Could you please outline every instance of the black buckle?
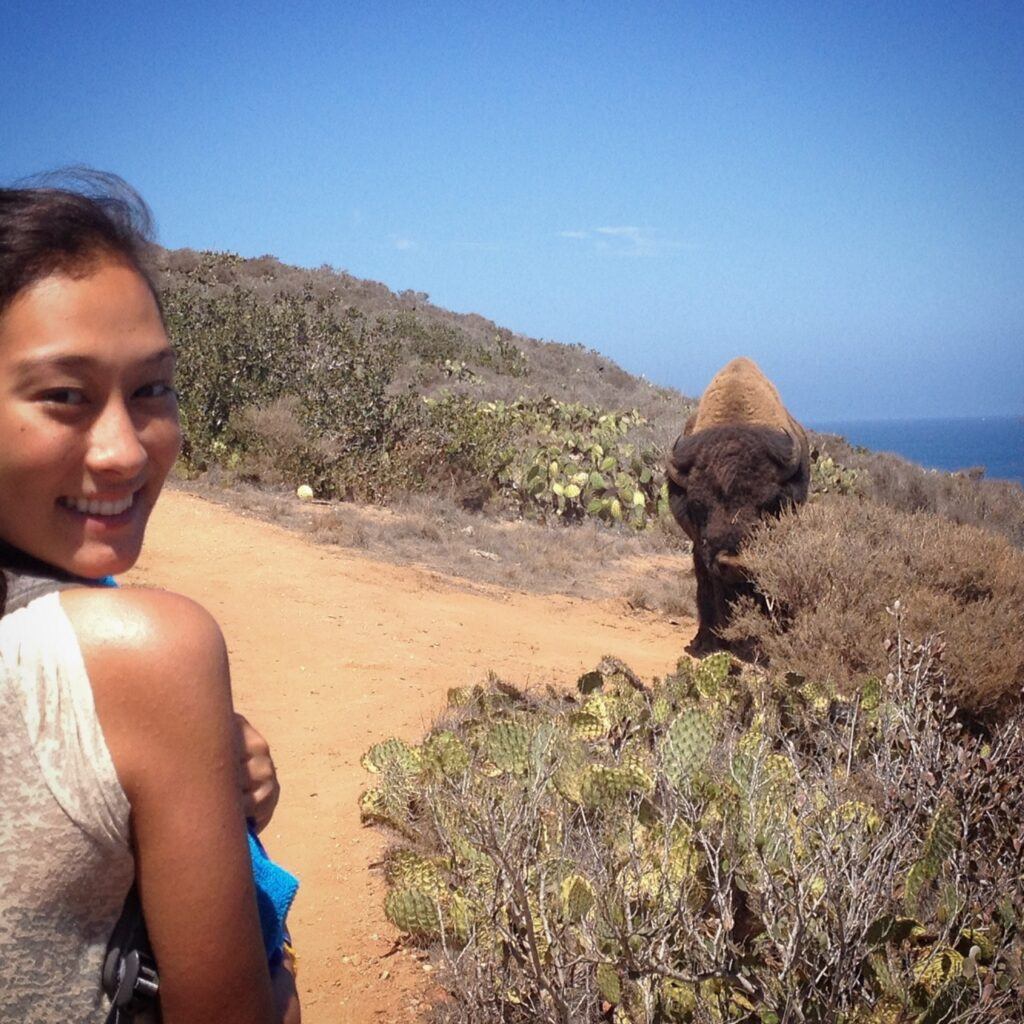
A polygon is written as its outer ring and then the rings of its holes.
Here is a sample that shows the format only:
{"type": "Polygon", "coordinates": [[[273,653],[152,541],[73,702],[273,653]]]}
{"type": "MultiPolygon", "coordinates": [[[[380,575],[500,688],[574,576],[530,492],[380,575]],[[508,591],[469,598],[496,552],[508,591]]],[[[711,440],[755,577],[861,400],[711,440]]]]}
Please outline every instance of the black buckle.
{"type": "Polygon", "coordinates": [[[106,1024],[124,1024],[145,1013],[148,1019],[159,1019],[158,999],[159,995],[159,981],[156,962],[152,955],[137,893],[134,885],[128,896],[107,948],[101,976],[103,990],[112,1003],[106,1024]]]}
{"type": "Polygon", "coordinates": [[[119,949],[113,949],[108,952],[104,965],[103,974],[104,989],[110,994],[113,1006],[130,1016],[152,1004],[158,997],[159,983],[155,961],[149,956],[134,948],[123,955],[119,949]]]}

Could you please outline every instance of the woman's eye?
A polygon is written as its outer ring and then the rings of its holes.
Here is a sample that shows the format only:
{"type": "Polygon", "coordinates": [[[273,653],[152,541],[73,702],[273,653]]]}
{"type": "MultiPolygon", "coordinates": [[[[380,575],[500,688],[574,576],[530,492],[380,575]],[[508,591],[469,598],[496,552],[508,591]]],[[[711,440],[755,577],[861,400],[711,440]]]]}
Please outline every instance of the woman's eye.
{"type": "Polygon", "coordinates": [[[42,396],[44,401],[57,405],[76,406],[84,404],[86,400],[83,390],[75,388],[55,388],[49,390],[42,396]]]}
{"type": "Polygon", "coordinates": [[[161,398],[170,397],[177,398],[177,392],[173,386],[167,382],[154,382],[144,386],[136,391],[136,397],[143,398],[161,398]]]}

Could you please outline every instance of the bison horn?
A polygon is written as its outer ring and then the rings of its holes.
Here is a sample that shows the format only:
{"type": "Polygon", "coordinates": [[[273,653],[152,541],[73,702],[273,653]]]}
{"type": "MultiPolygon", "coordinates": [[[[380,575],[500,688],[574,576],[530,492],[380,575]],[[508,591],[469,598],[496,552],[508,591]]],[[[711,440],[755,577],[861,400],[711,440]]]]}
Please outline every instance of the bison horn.
{"type": "Polygon", "coordinates": [[[802,461],[802,445],[800,439],[791,432],[784,429],[779,431],[778,443],[771,446],[770,451],[773,460],[780,466],[781,472],[780,476],[782,480],[787,480],[798,474],[802,461]]]}
{"type": "Polygon", "coordinates": [[[666,467],[667,474],[674,483],[681,487],[686,487],[686,477],[690,470],[696,457],[699,443],[697,436],[679,435],[667,460],[666,467]]]}

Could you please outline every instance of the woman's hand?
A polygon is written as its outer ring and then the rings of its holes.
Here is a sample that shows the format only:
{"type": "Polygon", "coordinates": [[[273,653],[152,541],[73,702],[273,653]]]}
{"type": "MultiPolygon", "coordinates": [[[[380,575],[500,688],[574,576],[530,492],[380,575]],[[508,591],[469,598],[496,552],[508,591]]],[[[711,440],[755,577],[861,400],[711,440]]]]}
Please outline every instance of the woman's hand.
{"type": "Polygon", "coordinates": [[[301,1024],[301,1010],[296,983],[294,960],[286,953],[284,961],[272,975],[272,985],[277,1009],[281,1019],[281,1024],[301,1024]]]}
{"type": "Polygon", "coordinates": [[[270,821],[280,797],[280,787],[267,741],[249,722],[243,715],[236,713],[235,718],[238,733],[239,751],[239,783],[243,796],[243,804],[246,817],[254,821],[257,833],[261,832],[270,821]]]}

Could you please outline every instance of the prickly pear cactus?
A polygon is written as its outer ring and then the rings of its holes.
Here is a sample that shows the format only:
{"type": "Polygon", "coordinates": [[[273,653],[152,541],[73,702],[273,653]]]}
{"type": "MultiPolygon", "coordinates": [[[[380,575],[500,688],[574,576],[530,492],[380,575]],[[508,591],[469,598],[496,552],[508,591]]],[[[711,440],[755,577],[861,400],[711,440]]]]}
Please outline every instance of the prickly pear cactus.
{"type": "Polygon", "coordinates": [[[447,730],[439,730],[428,737],[421,750],[421,762],[423,766],[437,771],[447,778],[457,778],[468,769],[471,758],[467,748],[454,732],[447,730]]]}
{"type": "Polygon", "coordinates": [[[443,862],[436,858],[427,858],[407,848],[398,847],[390,850],[385,859],[384,872],[386,880],[393,888],[404,889],[412,889],[426,894],[435,899],[439,899],[447,890],[442,876],[443,862]]]}
{"type": "Polygon", "coordinates": [[[811,462],[811,498],[826,494],[850,495],[859,493],[861,489],[860,473],[856,470],[844,467],[825,451],[819,450],[814,453],[811,462]]]}
{"type": "Polygon", "coordinates": [[[578,874],[570,874],[562,882],[560,887],[561,909],[562,919],[571,924],[577,924],[584,919],[594,906],[595,898],[591,884],[586,878],[578,874]]]}
{"type": "Polygon", "coordinates": [[[593,763],[584,768],[580,785],[581,803],[586,807],[608,811],[619,809],[625,810],[627,799],[630,794],[642,793],[646,787],[643,774],[626,768],[593,763]]]}
{"type": "Polygon", "coordinates": [[[699,696],[712,699],[717,698],[726,682],[732,662],[732,656],[727,652],[718,652],[703,659],[692,671],[692,678],[693,684],[699,696]]]}
{"type": "MultiPolygon", "coordinates": [[[[802,1019],[850,1024],[961,1024],[986,991],[992,1006],[1024,1008],[1024,943],[1019,939],[1021,911],[1011,892],[997,892],[982,911],[963,880],[972,862],[964,853],[967,809],[952,793],[956,771],[937,781],[934,799],[914,801],[870,782],[879,765],[896,764],[901,779],[924,787],[929,778],[906,761],[914,746],[899,733],[909,710],[895,705],[891,682],[868,681],[855,695],[838,694],[824,682],[742,668],[722,654],[697,663],[682,661],[668,677],[648,687],[621,663],[609,658],[581,677],[575,691],[533,697],[497,680],[452,692],[448,714],[417,747],[392,738],[370,748],[363,762],[374,783],[359,802],[364,820],[403,838],[383,859],[386,916],[405,938],[440,952],[449,999],[466,1009],[459,1021],[546,1022],[778,1022],[798,1004],[802,1019]]],[[[1024,1019],[1016,1010],[992,1024],[1024,1019]]]]}
{"type": "Polygon", "coordinates": [[[904,903],[910,914],[919,912],[922,894],[926,887],[935,880],[959,840],[960,821],[955,805],[945,800],[937,809],[927,834],[921,858],[912,865],[905,884],[904,903]]]}

